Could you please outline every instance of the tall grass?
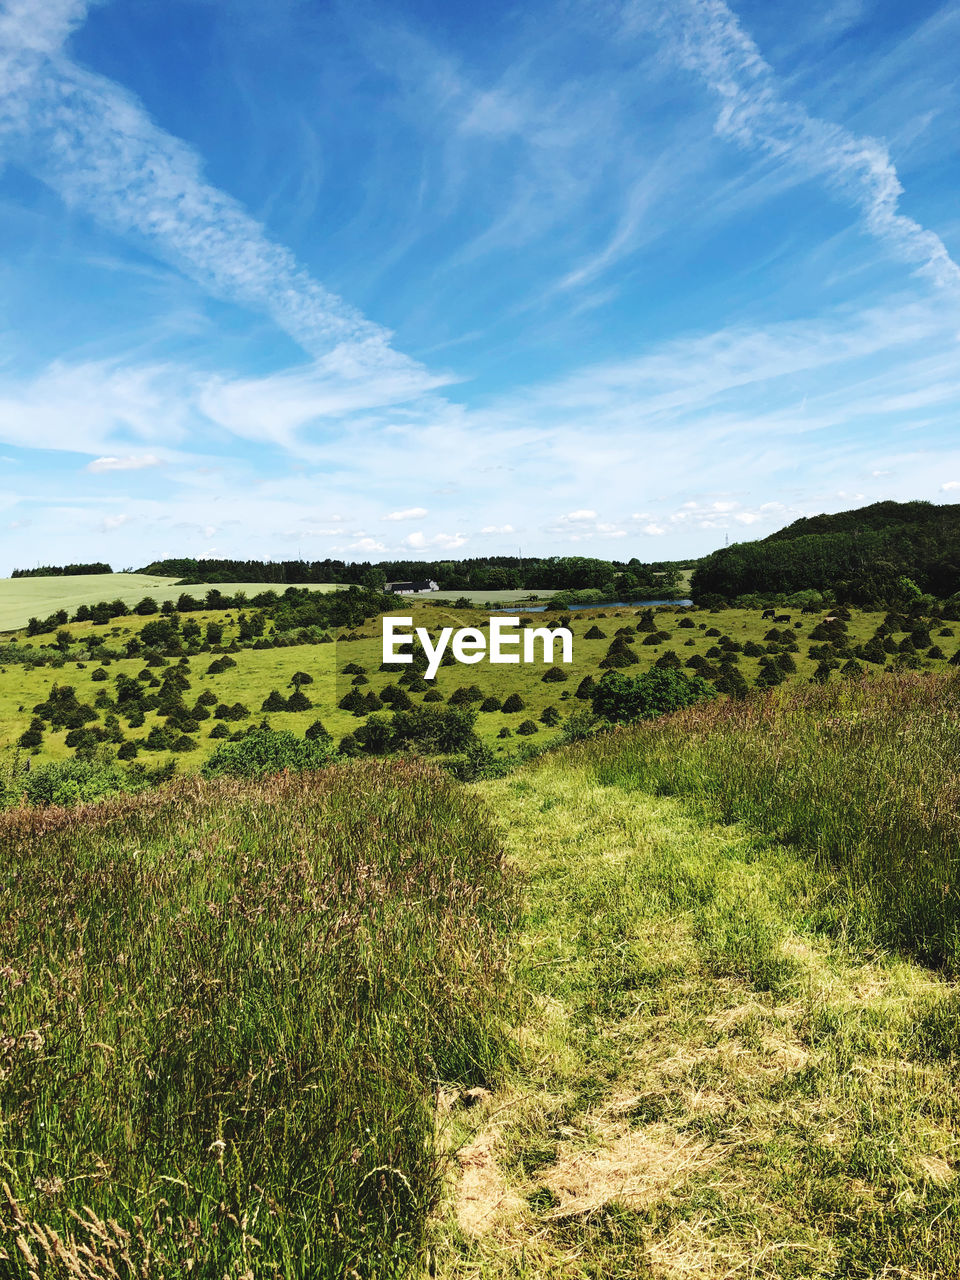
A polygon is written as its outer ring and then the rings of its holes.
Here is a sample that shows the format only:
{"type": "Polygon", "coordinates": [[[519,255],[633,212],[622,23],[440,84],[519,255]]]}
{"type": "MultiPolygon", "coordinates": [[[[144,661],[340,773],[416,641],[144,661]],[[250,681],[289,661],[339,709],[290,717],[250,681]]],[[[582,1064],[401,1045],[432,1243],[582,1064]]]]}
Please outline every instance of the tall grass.
{"type": "Polygon", "coordinates": [[[182,782],[162,791],[78,810],[16,810],[0,816],[0,1105],[2,1109],[0,1271],[17,1276],[316,1277],[401,1275],[414,1262],[425,1213],[437,1194],[439,1171],[432,1140],[431,1090],[438,1080],[480,1084],[495,1067],[503,996],[503,956],[516,905],[497,838],[478,805],[448,778],[425,764],[373,762],[256,782],[182,782]]]}
{"type": "Polygon", "coordinates": [[[710,817],[747,822],[830,863],[857,897],[859,923],[883,943],[906,949],[928,963],[960,966],[960,676],[905,673],[825,685],[791,685],[770,695],[698,706],[634,729],[615,732],[580,748],[603,782],[696,798],[710,817]]]}

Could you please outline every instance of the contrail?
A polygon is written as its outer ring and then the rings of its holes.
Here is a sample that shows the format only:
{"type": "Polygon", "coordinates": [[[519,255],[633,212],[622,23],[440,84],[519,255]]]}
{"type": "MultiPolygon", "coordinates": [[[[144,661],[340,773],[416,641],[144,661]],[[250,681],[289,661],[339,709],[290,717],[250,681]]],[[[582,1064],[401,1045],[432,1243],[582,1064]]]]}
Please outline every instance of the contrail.
{"type": "MultiPolygon", "coordinates": [[[[780,93],[775,73],[724,0],[667,0],[654,10],[656,24],[675,60],[698,75],[722,101],[716,131],[746,149],[758,150],[820,176],[831,190],[859,208],[870,233],[887,244],[900,259],[912,263],[940,287],[960,288],[960,271],[939,236],[897,210],[903,189],[886,146],[875,138],[855,135],[843,127],[810,115],[801,104],[787,100],[780,93]]],[[[623,10],[629,28],[649,27],[651,8],[640,0],[635,0],[623,10]]]]}

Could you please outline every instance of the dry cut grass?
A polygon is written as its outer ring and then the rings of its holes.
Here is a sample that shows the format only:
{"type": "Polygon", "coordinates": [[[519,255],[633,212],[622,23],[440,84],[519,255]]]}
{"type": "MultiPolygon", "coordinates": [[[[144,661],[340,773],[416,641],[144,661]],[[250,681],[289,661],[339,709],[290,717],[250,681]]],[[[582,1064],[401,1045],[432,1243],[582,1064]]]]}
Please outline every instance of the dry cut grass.
{"type": "Polygon", "coordinates": [[[443,1280],[737,1280],[747,1276],[772,1280],[950,1280],[960,1273],[960,1130],[958,995],[951,980],[883,948],[859,915],[862,900],[828,858],[818,862],[741,825],[712,825],[688,802],[641,791],[642,763],[631,764],[646,741],[659,768],[657,734],[671,741],[682,769],[683,738],[666,723],[581,750],[557,752],[505,780],[476,784],[502,822],[509,850],[528,881],[517,965],[523,1014],[513,1034],[519,1057],[477,1106],[447,1105],[438,1130],[461,1164],[432,1232],[433,1266],[443,1280]],[[613,781],[621,753],[624,784],[613,781]]]}

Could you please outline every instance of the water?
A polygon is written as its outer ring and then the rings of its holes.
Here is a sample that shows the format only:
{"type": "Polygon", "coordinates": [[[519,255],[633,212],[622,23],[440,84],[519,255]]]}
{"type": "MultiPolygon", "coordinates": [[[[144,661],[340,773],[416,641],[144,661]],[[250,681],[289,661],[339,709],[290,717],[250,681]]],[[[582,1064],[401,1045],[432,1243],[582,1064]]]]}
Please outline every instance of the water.
{"type": "MultiPolygon", "coordinates": [[[[616,601],[597,604],[570,604],[569,611],[585,609],[604,609],[622,607],[646,607],[665,606],[688,607],[693,605],[692,599],[680,599],[676,600],[646,600],[630,602],[616,601]]],[[[524,605],[519,603],[508,607],[498,607],[492,610],[496,612],[521,613],[544,612],[547,606],[541,605],[524,605]]]]}

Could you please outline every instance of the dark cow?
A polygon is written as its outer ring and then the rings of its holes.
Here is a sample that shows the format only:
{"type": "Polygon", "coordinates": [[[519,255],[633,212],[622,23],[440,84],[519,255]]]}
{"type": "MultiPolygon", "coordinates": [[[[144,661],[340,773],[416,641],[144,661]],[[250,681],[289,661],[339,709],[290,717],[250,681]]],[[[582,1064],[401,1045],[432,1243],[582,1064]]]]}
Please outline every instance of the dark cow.
{"type": "Polygon", "coordinates": [[[791,615],[776,615],[773,620],[777,623],[790,623],[791,619],[791,615]]]}
{"type": "Polygon", "coordinates": [[[765,609],[762,613],[761,620],[771,619],[775,618],[775,609],[765,609]]]}

